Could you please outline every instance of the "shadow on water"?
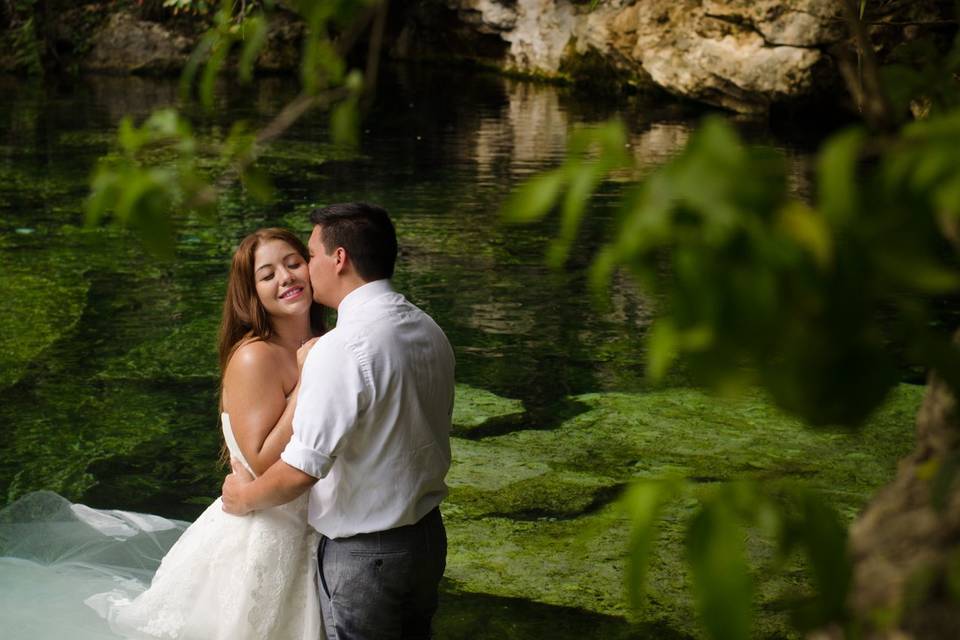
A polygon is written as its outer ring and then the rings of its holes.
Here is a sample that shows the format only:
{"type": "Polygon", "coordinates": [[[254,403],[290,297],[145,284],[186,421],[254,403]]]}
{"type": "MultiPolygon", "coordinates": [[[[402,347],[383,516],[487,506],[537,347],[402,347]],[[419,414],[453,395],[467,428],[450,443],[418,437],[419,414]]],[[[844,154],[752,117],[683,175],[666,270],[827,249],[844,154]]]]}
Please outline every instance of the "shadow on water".
{"type": "Polygon", "coordinates": [[[434,632],[436,640],[500,640],[512,638],[547,638],[554,640],[593,638],[608,640],[692,640],[691,636],[684,635],[664,625],[654,623],[632,624],[620,617],[598,614],[574,608],[550,605],[520,599],[461,592],[449,580],[442,584],[440,607],[434,620],[434,632]]]}

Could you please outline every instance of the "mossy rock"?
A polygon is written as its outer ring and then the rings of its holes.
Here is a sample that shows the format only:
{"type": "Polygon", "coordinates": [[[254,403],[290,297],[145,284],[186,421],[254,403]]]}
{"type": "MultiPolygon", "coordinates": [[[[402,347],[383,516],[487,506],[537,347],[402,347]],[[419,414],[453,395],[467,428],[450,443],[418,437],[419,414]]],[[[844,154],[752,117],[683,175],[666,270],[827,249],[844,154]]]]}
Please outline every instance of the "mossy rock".
{"type": "Polygon", "coordinates": [[[176,326],[164,335],[135,347],[121,357],[112,360],[97,377],[103,379],[161,380],[170,379],[182,381],[197,380],[215,380],[219,378],[216,344],[219,317],[201,317],[180,326],[176,326]]]}
{"type": "MultiPolygon", "coordinates": [[[[589,394],[573,397],[588,409],[551,430],[523,430],[477,440],[453,439],[453,464],[448,479],[452,492],[443,507],[450,540],[447,577],[465,591],[528,600],[553,606],[581,608],[598,614],[629,617],[646,625],[660,625],[682,635],[699,635],[687,577],[684,546],[687,522],[703,498],[727,481],[746,478],[770,484],[790,483],[818,491],[845,516],[851,519],[875,490],[893,477],[898,459],[912,449],[914,420],[924,388],[901,384],[858,433],[812,430],[776,409],[759,390],[737,399],[720,399],[690,388],[639,394],[589,394]],[[692,489],[665,508],[648,575],[648,606],[638,614],[626,605],[624,574],[629,523],[614,499],[621,486],[638,478],[686,477],[692,489]]],[[[747,544],[757,581],[756,638],[794,637],[783,610],[785,600],[811,589],[801,562],[796,558],[771,571],[772,543],[751,530],[747,544]]]]}
{"type": "Polygon", "coordinates": [[[0,280],[0,298],[6,302],[0,308],[0,324],[4,329],[0,336],[0,388],[7,387],[17,382],[31,362],[52,345],[64,334],[72,329],[83,313],[89,284],[81,274],[66,272],[61,277],[17,272],[6,268],[0,280]]]}
{"type": "Polygon", "coordinates": [[[523,403],[519,400],[505,398],[484,390],[464,384],[457,384],[452,422],[454,433],[464,434],[481,429],[493,422],[501,423],[519,421],[525,413],[523,403]]]}

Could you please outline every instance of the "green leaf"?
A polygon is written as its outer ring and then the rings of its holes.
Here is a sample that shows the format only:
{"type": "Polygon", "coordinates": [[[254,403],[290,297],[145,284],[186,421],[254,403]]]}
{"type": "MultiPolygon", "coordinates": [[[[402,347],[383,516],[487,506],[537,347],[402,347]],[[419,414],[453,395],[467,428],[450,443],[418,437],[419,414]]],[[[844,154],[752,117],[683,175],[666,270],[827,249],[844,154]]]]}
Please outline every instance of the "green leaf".
{"type": "Polygon", "coordinates": [[[779,226],[789,237],[811,255],[819,267],[825,268],[831,263],[833,254],[833,243],[830,230],[823,218],[815,211],[799,201],[792,201],[780,210],[779,219],[779,226]]]}
{"type": "Polygon", "coordinates": [[[210,110],[213,108],[214,100],[214,89],[216,79],[225,64],[233,42],[227,37],[222,34],[216,41],[212,48],[212,53],[202,71],[199,89],[201,103],[205,109],[210,110]]]}
{"type": "Polygon", "coordinates": [[[647,336],[647,353],[646,374],[655,382],[662,380],[664,376],[678,356],[679,350],[679,342],[677,330],[669,318],[658,318],[653,324],[647,336]]]}
{"type": "Polygon", "coordinates": [[[810,492],[806,492],[801,496],[802,516],[803,520],[798,525],[804,549],[812,570],[820,609],[818,619],[813,621],[817,625],[844,620],[846,610],[846,601],[852,574],[851,563],[847,553],[847,531],[836,511],[820,497],[810,492]]]}
{"type": "Polygon", "coordinates": [[[601,304],[605,302],[605,295],[608,290],[608,286],[613,274],[620,262],[617,249],[614,246],[608,245],[601,248],[595,257],[589,271],[589,283],[591,291],[597,299],[597,303],[601,304]]]}
{"type": "Polygon", "coordinates": [[[130,153],[134,153],[139,149],[142,144],[142,136],[133,123],[132,117],[126,116],[122,118],[118,128],[118,141],[121,147],[126,151],[130,153]]]}
{"type": "Polygon", "coordinates": [[[629,601],[634,608],[642,610],[646,599],[646,579],[650,555],[656,536],[657,526],[663,506],[676,494],[678,487],[676,481],[640,481],[631,485],[620,500],[620,504],[630,519],[630,532],[628,540],[627,583],[629,601]]]}
{"type": "Polygon", "coordinates": [[[266,203],[272,201],[274,190],[272,181],[269,174],[256,166],[248,166],[241,175],[241,179],[244,186],[253,197],[262,203],[266,203]]]}
{"type": "Polygon", "coordinates": [[[162,109],[152,113],[147,119],[142,128],[145,131],[149,132],[151,139],[175,138],[190,134],[185,122],[180,117],[178,113],[175,109],[162,109]]]}
{"type": "Polygon", "coordinates": [[[350,98],[339,103],[331,110],[330,124],[331,137],[334,143],[352,148],[358,147],[359,141],[360,117],[357,98],[350,98]]]}
{"type": "Polygon", "coordinates": [[[858,185],[856,173],[860,150],[864,140],[864,132],[859,129],[851,129],[832,137],[825,145],[819,155],[818,163],[819,205],[829,223],[835,227],[845,227],[854,221],[859,204],[858,185]]]}
{"type": "Polygon", "coordinates": [[[583,217],[586,203],[605,175],[606,167],[600,162],[595,161],[567,165],[566,169],[568,173],[568,188],[565,195],[561,212],[561,219],[560,230],[550,246],[548,252],[548,264],[554,267],[559,267],[565,262],[575,239],[583,217]]]}
{"type": "Polygon", "coordinates": [[[707,634],[716,640],[749,640],[751,627],[753,587],[752,580],[748,570],[743,542],[743,530],[730,511],[722,502],[707,503],[693,519],[687,533],[687,550],[699,614],[707,634]]]}
{"type": "Polygon", "coordinates": [[[189,99],[195,78],[201,62],[207,59],[214,46],[218,40],[218,35],[213,28],[203,36],[198,44],[192,52],[180,76],[179,89],[181,100],[186,101],[189,99]]]}
{"type": "Polygon", "coordinates": [[[960,289],[960,272],[933,262],[930,257],[915,255],[899,255],[892,253],[877,255],[877,265],[891,281],[904,284],[916,291],[926,294],[937,295],[943,295],[953,293],[960,289]]]}
{"type": "Polygon", "coordinates": [[[254,64],[267,40],[268,28],[266,19],[261,14],[243,20],[243,45],[238,64],[238,73],[241,83],[249,83],[252,77],[254,64]]]}
{"type": "Polygon", "coordinates": [[[98,225],[108,212],[116,199],[120,181],[117,172],[113,166],[105,161],[101,160],[91,181],[91,193],[87,200],[85,208],[85,226],[90,227],[98,225]]]}
{"type": "Polygon", "coordinates": [[[524,183],[512,193],[503,206],[501,216],[506,222],[515,223],[526,223],[542,219],[554,206],[567,179],[567,175],[563,168],[559,168],[544,173],[529,180],[524,183]]]}

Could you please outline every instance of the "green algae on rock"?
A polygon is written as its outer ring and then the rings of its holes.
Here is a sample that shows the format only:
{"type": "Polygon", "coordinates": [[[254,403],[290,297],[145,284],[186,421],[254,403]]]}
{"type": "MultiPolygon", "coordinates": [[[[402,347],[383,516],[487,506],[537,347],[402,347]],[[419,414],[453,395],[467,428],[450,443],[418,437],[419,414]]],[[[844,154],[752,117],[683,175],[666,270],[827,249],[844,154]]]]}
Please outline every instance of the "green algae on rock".
{"type": "Polygon", "coordinates": [[[111,361],[97,377],[102,379],[181,380],[217,380],[219,376],[216,348],[218,317],[207,317],[199,318],[171,329],[164,334],[144,342],[123,355],[111,361]]]}
{"type": "Polygon", "coordinates": [[[519,419],[525,412],[523,404],[520,400],[510,399],[499,396],[488,391],[464,384],[456,384],[453,421],[454,432],[466,433],[484,426],[494,420],[501,421],[506,420],[519,419]]]}
{"type": "MultiPolygon", "coordinates": [[[[778,483],[790,483],[816,490],[849,519],[861,508],[873,491],[892,477],[898,459],[910,450],[913,440],[912,425],[924,388],[902,384],[858,433],[815,431],[782,414],[758,391],[736,399],[720,399],[690,388],[639,394],[612,393],[575,396],[589,409],[550,430],[521,430],[477,440],[454,439],[449,498],[444,506],[450,540],[447,576],[465,591],[524,598],[554,606],[575,607],[602,614],[634,617],[644,624],[663,624],[679,633],[697,635],[692,598],[687,587],[684,543],[686,523],[704,497],[725,482],[740,479],[760,480],[775,488],[778,483]],[[688,478],[690,490],[665,508],[648,576],[649,606],[637,615],[628,610],[623,578],[629,522],[613,500],[621,486],[633,480],[668,476],[688,478]]],[[[802,563],[793,558],[777,571],[769,570],[773,544],[754,531],[748,531],[747,547],[757,574],[758,637],[790,637],[792,631],[782,611],[784,600],[809,589],[802,563]]]]}
{"type": "Polygon", "coordinates": [[[0,324],[5,328],[0,337],[0,388],[4,388],[17,382],[27,367],[42,352],[55,343],[58,338],[73,327],[83,313],[89,284],[84,278],[74,273],[43,275],[10,272],[6,268],[0,280],[0,298],[6,302],[0,308],[0,324]]]}

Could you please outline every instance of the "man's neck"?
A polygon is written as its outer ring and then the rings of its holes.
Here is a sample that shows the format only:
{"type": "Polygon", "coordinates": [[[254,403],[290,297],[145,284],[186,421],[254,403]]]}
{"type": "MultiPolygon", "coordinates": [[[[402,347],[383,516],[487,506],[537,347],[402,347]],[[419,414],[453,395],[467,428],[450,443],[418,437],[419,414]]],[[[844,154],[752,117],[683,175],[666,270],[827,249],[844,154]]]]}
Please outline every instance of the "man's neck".
{"type": "Polygon", "coordinates": [[[341,282],[341,285],[338,292],[339,293],[335,307],[338,309],[345,298],[354,291],[368,283],[368,282],[356,276],[345,277],[341,282]]]}

